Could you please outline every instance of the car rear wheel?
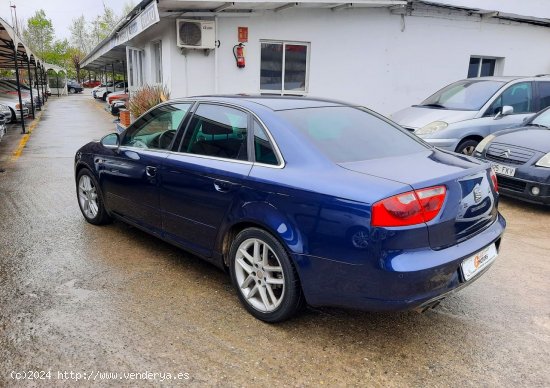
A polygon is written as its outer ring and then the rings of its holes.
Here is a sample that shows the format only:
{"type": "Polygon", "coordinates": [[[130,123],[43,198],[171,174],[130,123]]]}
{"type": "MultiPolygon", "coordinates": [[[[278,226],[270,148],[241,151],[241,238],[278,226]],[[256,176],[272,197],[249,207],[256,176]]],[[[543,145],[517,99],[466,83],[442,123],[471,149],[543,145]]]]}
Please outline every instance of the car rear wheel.
{"type": "Polygon", "coordinates": [[[85,219],[90,223],[96,225],[102,225],[110,222],[111,218],[108,214],[104,206],[103,197],[96,180],[92,173],[87,169],[81,169],[77,176],[77,189],[76,187],[78,201],[80,209],[85,219]]]}
{"type": "Polygon", "coordinates": [[[462,141],[458,146],[455,152],[467,155],[472,155],[475,149],[479,142],[480,141],[470,139],[462,141]]]}
{"type": "Polygon", "coordinates": [[[15,123],[17,120],[16,114],[14,110],[11,108],[9,108],[11,113],[11,118],[9,122],[11,123],[15,123]]]}
{"type": "Polygon", "coordinates": [[[75,89],[73,88],[69,88],[68,91],[70,94],[74,94],[75,93],[75,89]]]}
{"type": "Polygon", "coordinates": [[[248,228],[239,233],[231,244],[230,253],[230,271],[232,282],[237,291],[238,297],[248,312],[258,319],[272,323],[283,321],[294,315],[303,307],[305,303],[297,273],[289,257],[281,243],[264,230],[256,228],[248,228]]]}

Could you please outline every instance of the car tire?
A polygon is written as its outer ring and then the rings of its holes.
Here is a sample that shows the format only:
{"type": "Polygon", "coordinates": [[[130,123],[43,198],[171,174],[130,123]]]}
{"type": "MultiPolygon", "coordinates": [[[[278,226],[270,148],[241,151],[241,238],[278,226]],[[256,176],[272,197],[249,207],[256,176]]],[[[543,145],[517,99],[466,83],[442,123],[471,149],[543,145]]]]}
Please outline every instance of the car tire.
{"type": "Polygon", "coordinates": [[[471,139],[467,139],[460,142],[455,151],[456,152],[462,154],[468,155],[472,155],[476,147],[479,143],[479,141],[471,139]]]}
{"type": "Polygon", "coordinates": [[[260,228],[248,228],[239,233],[232,242],[229,253],[229,267],[232,283],[236,290],[239,298],[246,310],[257,319],[270,323],[280,322],[289,319],[305,306],[305,301],[298,276],[295,268],[288,254],[283,246],[275,237],[260,228]]]}
{"type": "Polygon", "coordinates": [[[9,108],[11,113],[11,118],[9,122],[10,123],[15,123],[17,120],[15,111],[11,108],[9,108]]]}
{"type": "Polygon", "coordinates": [[[69,88],[68,91],[68,93],[73,94],[75,93],[75,89],[73,88],[69,88]]]}
{"type": "Polygon", "coordinates": [[[109,93],[104,93],[101,99],[103,100],[101,101],[106,101],[108,94],[109,93]]]}
{"type": "Polygon", "coordinates": [[[83,168],[78,172],[76,180],[76,189],[78,204],[83,215],[87,222],[96,225],[101,225],[106,224],[112,221],[104,205],[103,196],[97,181],[93,174],[87,168],[83,168]]]}

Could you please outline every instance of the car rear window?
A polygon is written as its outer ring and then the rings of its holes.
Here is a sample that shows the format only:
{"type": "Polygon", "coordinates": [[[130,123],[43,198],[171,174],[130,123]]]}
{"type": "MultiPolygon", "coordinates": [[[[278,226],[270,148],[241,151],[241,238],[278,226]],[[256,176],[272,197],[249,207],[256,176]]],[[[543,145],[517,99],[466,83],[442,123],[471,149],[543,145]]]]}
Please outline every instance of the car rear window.
{"type": "Polygon", "coordinates": [[[347,107],[322,107],[279,111],[278,114],[288,121],[303,134],[324,154],[336,163],[341,163],[403,155],[425,151],[428,147],[424,143],[395,126],[361,108],[347,107]]]}

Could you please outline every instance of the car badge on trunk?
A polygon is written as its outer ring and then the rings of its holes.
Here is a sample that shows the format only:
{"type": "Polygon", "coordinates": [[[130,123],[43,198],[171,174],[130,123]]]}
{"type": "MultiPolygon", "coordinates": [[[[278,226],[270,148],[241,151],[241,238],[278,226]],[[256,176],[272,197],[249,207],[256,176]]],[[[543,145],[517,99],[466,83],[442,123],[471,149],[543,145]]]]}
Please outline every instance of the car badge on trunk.
{"type": "Polygon", "coordinates": [[[477,204],[478,203],[481,201],[482,197],[482,193],[480,188],[479,187],[475,187],[473,191],[474,196],[474,200],[477,204]]]}

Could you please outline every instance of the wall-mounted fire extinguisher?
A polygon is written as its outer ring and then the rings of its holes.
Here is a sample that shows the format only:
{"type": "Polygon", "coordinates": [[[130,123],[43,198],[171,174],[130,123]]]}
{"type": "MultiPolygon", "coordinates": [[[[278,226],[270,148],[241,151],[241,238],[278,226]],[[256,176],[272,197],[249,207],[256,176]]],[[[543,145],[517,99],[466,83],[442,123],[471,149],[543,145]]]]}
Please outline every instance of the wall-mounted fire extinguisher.
{"type": "Polygon", "coordinates": [[[244,46],[241,42],[233,47],[233,52],[236,62],[238,68],[244,68],[245,66],[244,46]]]}

